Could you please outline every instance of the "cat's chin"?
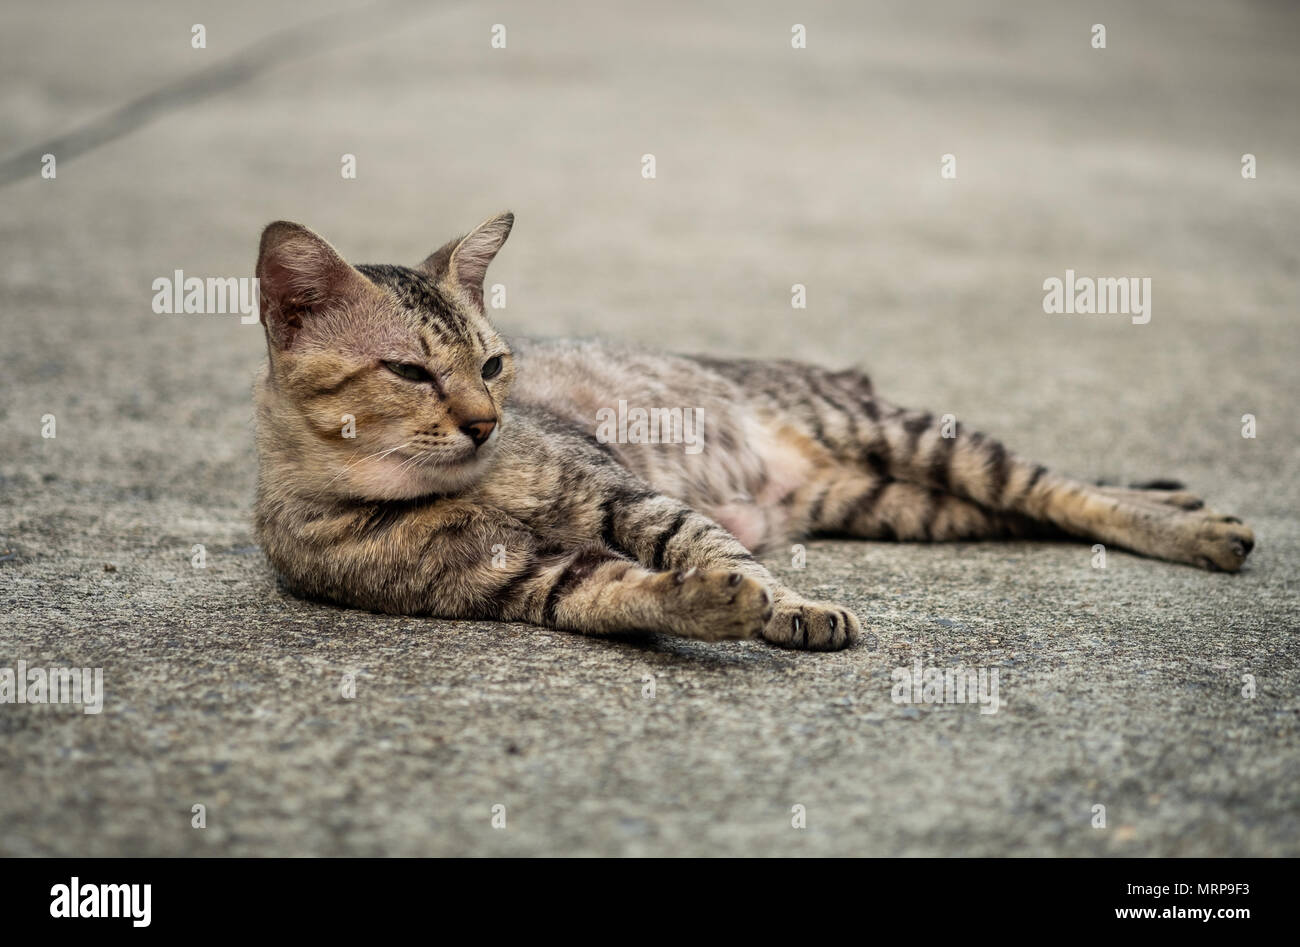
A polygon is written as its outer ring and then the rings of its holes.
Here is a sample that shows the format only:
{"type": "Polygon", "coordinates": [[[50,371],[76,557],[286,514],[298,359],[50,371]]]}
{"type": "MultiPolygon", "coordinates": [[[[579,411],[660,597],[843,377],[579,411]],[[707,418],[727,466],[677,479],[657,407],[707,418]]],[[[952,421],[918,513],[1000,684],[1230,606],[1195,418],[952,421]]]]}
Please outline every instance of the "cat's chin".
{"type": "Polygon", "coordinates": [[[454,463],[427,462],[419,466],[412,471],[414,478],[421,483],[423,488],[417,495],[432,493],[451,494],[460,492],[471,486],[483,477],[491,463],[495,452],[489,447],[454,463]]]}
{"type": "Polygon", "coordinates": [[[491,463],[495,452],[489,444],[477,452],[449,462],[431,459],[414,462],[409,458],[394,454],[380,462],[362,466],[350,472],[348,489],[352,494],[375,500],[405,500],[433,494],[452,494],[461,492],[483,477],[491,463]]]}

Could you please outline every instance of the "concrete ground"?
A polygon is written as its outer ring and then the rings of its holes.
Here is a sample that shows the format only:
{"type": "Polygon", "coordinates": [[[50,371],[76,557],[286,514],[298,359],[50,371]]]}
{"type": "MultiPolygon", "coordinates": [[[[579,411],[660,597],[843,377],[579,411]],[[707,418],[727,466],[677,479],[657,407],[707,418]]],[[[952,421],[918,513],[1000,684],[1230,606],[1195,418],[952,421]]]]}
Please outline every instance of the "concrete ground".
{"type": "Polygon", "coordinates": [[[104,4],[6,5],[0,27],[0,665],[103,667],[106,698],[98,716],[65,706],[0,704],[0,853],[12,855],[747,855],[1300,855],[1300,657],[1296,283],[1300,268],[1299,9],[1284,3],[990,4],[888,2],[575,5],[312,4],[104,4]],[[281,216],[311,225],[355,262],[415,262],[451,236],[508,206],[519,222],[489,278],[509,288],[500,323],[509,333],[600,334],[680,350],[864,364],[892,399],[959,417],[1062,471],[1092,478],[1176,477],[1255,527],[1259,546],[1241,575],[1210,574],[1111,551],[1099,570],[1087,545],[810,543],[803,571],[784,553],[768,561],[794,587],[853,606],[874,632],[860,648],[832,655],[789,654],[755,643],[704,645],[655,636],[601,641],[524,626],[383,617],[298,601],[280,590],[252,538],[251,382],[265,356],[260,328],[232,316],[158,315],[151,310],[155,277],[251,275],[260,227],[281,216]],[[1042,281],[1066,272],[1153,279],[1152,318],[1044,314],[1042,281]],[[998,669],[1002,710],[892,702],[892,669],[925,666],[998,669]],[[807,286],[807,310],[790,308],[791,284],[807,286]],[[790,48],[793,23],[807,26],[807,49],[790,48]],[[940,179],[942,155],[956,155],[957,179],[940,179]],[[341,178],[341,155],[356,155],[358,178],[341,178]],[[205,24],[207,49],[190,48],[192,24],[205,24]],[[1106,49],[1090,46],[1092,24],[1107,26],[1106,49]],[[44,153],[56,154],[57,178],[40,177],[44,153]],[[1256,155],[1257,178],[1242,179],[1242,154],[1256,155]],[[656,178],[641,177],[642,154],[656,155],[656,178]]]}

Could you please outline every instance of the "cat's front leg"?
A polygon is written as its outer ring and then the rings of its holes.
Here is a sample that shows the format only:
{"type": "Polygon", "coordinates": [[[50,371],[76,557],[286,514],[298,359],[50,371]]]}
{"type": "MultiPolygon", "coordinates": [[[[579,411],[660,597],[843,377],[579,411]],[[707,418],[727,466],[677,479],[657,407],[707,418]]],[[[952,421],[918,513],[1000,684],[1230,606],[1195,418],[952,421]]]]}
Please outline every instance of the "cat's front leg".
{"type": "Polygon", "coordinates": [[[610,500],[604,508],[603,537],[606,543],[625,552],[652,569],[687,570],[732,570],[770,589],[774,606],[770,617],[762,628],[762,638],[775,645],[805,650],[839,650],[855,642],[862,628],[856,616],[848,608],[811,601],[788,587],[781,585],[730,532],[712,519],[670,497],[646,493],[633,499],[610,500]]]}
{"type": "Polygon", "coordinates": [[[268,556],[299,592],[385,613],[429,615],[442,618],[523,622],[593,635],[637,631],[654,631],[707,641],[758,638],[773,609],[768,585],[733,569],[650,570],[600,542],[557,541],[552,531],[539,535],[512,516],[472,500],[446,500],[403,507],[384,504],[326,511],[299,522],[264,516],[259,534],[268,556]]]}
{"type": "Polygon", "coordinates": [[[599,544],[577,550],[530,557],[515,575],[506,575],[498,593],[499,617],[591,634],[649,630],[709,641],[759,637],[773,610],[771,594],[765,584],[736,570],[692,568],[670,572],[648,570],[599,544]]]}

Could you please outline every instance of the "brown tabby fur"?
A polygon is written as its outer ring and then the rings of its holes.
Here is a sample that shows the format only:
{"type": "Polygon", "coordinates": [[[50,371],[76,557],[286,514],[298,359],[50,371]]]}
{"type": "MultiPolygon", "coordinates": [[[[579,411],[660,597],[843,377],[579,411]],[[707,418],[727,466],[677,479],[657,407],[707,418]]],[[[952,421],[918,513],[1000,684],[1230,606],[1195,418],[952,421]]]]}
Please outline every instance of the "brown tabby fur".
{"type": "Polygon", "coordinates": [[[417,268],[348,265],[323,239],[296,223],[274,222],[263,233],[257,267],[270,364],[257,389],[259,474],[256,526],[263,550],[291,589],[300,594],[382,612],[526,622],[594,634],[643,629],[707,640],[761,637],[777,645],[807,649],[842,649],[859,635],[859,620],[846,608],[810,601],[776,582],[752,554],[818,532],[875,539],[944,540],[1067,535],[1212,569],[1237,571],[1254,544],[1251,530],[1177,489],[1123,490],[1074,482],[1016,458],[994,439],[961,429],[947,438],[931,414],[900,408],[877,396],[865,375],[799,363],[660,355],[592,341],[505,341],[484,315],[485,270],[509,234],[514,217],[504,213],[438,250],[417,268]],[[601,443],[595,435],[597,412],[622,400],[633,406],[703,408],[703,451],[691,454],[680,445],[601,443]],[[419,366],[426,374],[412,381],[385,365],[419,366]],[[499,374],[485,380],[481,369],[496,355],[503,360],[499,374]],[[492,432],[478,447],[468,425],[492,432]],[[355,418],[355,437],[344,437],[345,414],[355,418]]]}

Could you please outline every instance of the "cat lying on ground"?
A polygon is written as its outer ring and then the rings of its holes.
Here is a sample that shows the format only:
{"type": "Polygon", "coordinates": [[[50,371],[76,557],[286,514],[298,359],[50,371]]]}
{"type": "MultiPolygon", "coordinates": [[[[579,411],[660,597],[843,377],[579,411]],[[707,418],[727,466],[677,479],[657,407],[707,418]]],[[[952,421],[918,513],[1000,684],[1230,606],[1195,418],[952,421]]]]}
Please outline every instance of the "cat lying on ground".
{"type": "Polygon", "coordinates": [[[1167,483],[1164,489],[1117,489],[1076,482],[1014,457],[999,442],[978,433],[944,429],[929,413],[898,408],[876,395],[866,375],[795,362],[666,355],[602,342],[505,340],[485,317],[484,274],[510,232],[514,217],[504,213],[438,250],[417,267],[349,265],[322,239],[297,223],[273,222],[263,233],[257,267],[270,364],[257,389],[259,477],[256,523],[262,549],[294,592],[379,612],[525,622],[593,634],[649,629],[708,641],[758,637],[785,647],[827,650],[848,646],[861,630],[849,609],[811,601],[776,581],[753,555],[811,533],[906,541],[1070,536],[1210,569],[1237,571],[1253,547],[1253,534],[1238,519],[1206,511],[1200,500],[1167,483]],[[671,443],[679,419],[703,423],[696,451],[671,443]],[[658,418],[654,432],[641,425],[646,415],[658,418]]]}

